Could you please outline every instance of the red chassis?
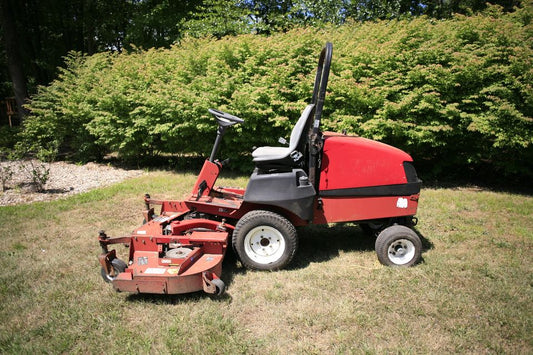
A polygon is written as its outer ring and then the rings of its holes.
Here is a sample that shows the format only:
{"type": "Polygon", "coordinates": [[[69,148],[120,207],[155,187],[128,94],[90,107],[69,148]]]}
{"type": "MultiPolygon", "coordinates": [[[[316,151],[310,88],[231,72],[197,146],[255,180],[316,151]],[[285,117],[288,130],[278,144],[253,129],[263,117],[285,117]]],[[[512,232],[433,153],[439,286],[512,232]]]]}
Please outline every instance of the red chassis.
{"type": "MultiPolygon", "coordinates": [[[[146,209],[143,213],[146,223],[134,230],[131,236],[111,239],[101,232],[99,239],[103,252],[99,259],[103,269],[116,290],[137,293],[179,294],[203,290],[208,293],[219,294],[224,291],[224,285],[220,279],[222,263],[235,223],[249,211],[265,209],[269,207],[244,201],[245,189],[214,187],[222,167],[220,163],[206,160],[189,198],[184,200],[155,200],[145,195],[146,209]],[[117,253],[107,248],[110,244],[127,244],[129,248],[129,265],[113,265],[117,253]],[[153,205],[159,205],[161,210],[155,218],[153,205]]],[[[384,144],[362,138],[325,133],[323,161],[320,176],[320,191],[313,204],[313,221],[304,220],[289,211],[279,211],[295,226],[353,221],[379,220],[401,216],[410,217],[416,214],[419,194],[388,196],[349,196],[359,189],[377,188],[395,186],[403,187],[407,184],[403,163],[413,161],[406,153],[384,144]],[[342,168],[336,165],[339,160],[348,163],[342,168]],[[350,187],[343,185],[345,181],[350,181],[350,187]],[[370,175],[374,177],[373,182],[368,181],[370,175]]]]}

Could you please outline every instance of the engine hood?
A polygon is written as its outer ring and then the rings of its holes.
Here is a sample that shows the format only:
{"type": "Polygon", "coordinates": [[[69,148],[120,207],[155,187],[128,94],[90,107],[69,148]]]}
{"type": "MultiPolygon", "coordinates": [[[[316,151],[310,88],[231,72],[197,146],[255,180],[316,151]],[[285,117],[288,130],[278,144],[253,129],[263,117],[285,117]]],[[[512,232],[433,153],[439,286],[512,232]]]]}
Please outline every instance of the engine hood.
{"type": "Polygon", "coordinates": [[[330,133],[325,133],[319,188],[321,191],[359,188],[376,186],[406,184],[408,180],[404,163],[413,161],[410,155],[399,149],[383,143],[360,137],[349,136],[330,133]]]}

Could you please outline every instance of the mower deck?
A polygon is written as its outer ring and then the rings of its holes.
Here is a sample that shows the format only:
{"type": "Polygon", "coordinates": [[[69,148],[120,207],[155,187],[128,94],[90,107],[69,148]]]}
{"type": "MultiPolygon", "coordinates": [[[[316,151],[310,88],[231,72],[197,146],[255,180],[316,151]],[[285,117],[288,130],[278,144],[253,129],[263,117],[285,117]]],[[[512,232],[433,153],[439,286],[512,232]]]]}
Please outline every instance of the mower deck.
{"type": "MultiPolygon", "coordinates": [[[[117,291],[137,293],[175,294],[194,292],[202,290],[208,293],[217,294],[224,292],[224,284],[219,278],[222,271],[222,261],[227,248],[228,234],[227,228],[224,223],[207,220],[178,220],[187,212],[181,211],[180,213],[166,212],[155,218],[133,231],[132,235],[127,237],[108,239],[104,232],[100,234],[99,239],[103,252],[99,259],[103,269],[111,276],[109,280],[117,291]],[[113,263],[116,257],[115,250],[108,251],[107,247],[112,244],[126,244],[129,248],[130,256],[128,265],[122,270],[113,263]]],[[[180,205],[184,203],[175,202],[180,205]]]]}

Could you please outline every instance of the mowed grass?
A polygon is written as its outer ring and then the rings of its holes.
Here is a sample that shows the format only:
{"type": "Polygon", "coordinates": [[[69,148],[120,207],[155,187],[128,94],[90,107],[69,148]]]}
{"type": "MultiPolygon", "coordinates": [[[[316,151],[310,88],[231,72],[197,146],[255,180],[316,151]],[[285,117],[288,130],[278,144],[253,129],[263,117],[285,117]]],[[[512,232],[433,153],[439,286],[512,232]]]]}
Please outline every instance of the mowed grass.
{"type": "MultiPolygon", "coordinates": [[[[355,225],[313,226],[299,229],[300,247],[289,269],[277,272],[255,272],[244,270],[230,253],[226,258],[222,277],[227,285],[227,296],[216,299],[202,293],[172,296],[116,294],[101,278],[97,257],[100,251],[96,238],[98,230],[103,229],[112,237],[127,234],[141,222],[142,196],[147,191],[154,197],[180,199],[190,191],[196,175],[153,172],[135,179],[60,201],[0,208],[0,353],[280,353],[533,353],[533,196],[467,188],[425,188],[420,199],[418,232],[427,240],[422,263],[412,268],[387,268],[379,264],[373,250],[373,242],[355,225]]],[[[219,179],[221,186],[246,186],[247,177],[219,179]]],[[[124,256],[124,248],[117,249],[124,256]]]]}

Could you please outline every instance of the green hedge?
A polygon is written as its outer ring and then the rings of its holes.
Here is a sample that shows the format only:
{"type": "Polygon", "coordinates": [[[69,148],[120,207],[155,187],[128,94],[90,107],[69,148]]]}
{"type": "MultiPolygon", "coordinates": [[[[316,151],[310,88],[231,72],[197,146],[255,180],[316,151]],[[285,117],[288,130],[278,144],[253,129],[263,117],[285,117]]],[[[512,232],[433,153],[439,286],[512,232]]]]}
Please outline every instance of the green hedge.
{"type": "Polygon", "coordinates": [[[241,156],[241,162],[250,161],[246,155],[254,146],[275,144],[279,136],[288,137],[293,124],[310,98],[318,54],[325,41],[331,41],[334,46],[332,70],[323,119],[323,130],[343,130],[389,143],[404,149],[425,165],[426,172],[435,174],[485,165],[506,175],[532,176],[533,143],[532,36],[531,14],[526,8],[506,15],[493,6],[484,14],[471,17],[458,16],[450,20],[440,21],[426,18],[358,24],[346,24],[340,27],[298,29],[270,36],[247,35],[216,40],[186,40],[170,49],[151,49],[119,54],[100,53],[89,57],[72,53],[66,60],[66,68],[50,86],[41,88],[28,107],[33,114],[25,123],[23,139],[42,145],[55,144],[62,150],[74,151],[78,160],[96,159],[109,152],[117,152],[123,160],[136,161],[162,154],[208,155],[215,136],[215,123],[206,110],[212,106],[244,118],[246,123],[234,127],[225,138],[222,156],[241,156]]]}

